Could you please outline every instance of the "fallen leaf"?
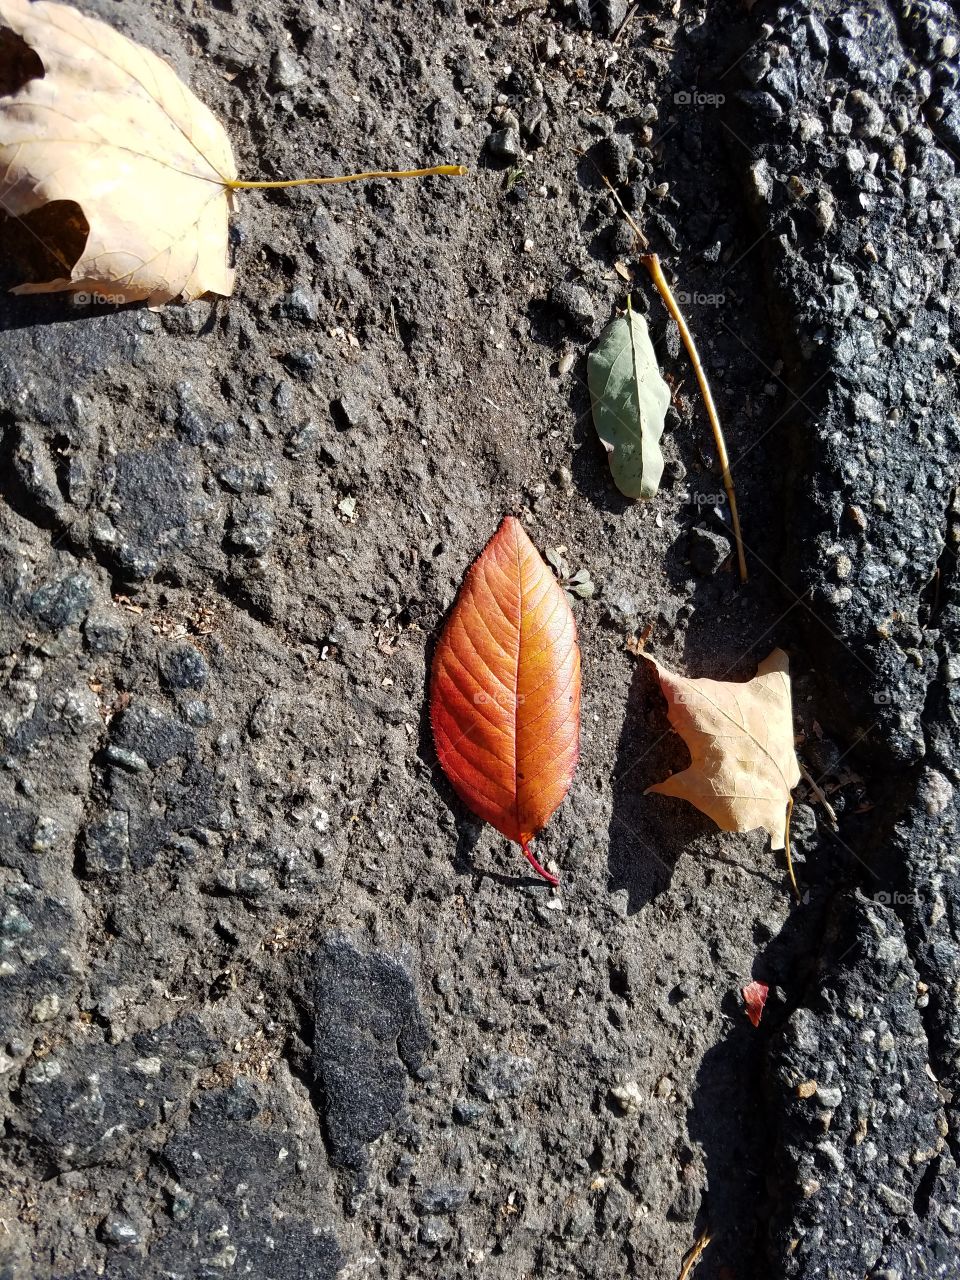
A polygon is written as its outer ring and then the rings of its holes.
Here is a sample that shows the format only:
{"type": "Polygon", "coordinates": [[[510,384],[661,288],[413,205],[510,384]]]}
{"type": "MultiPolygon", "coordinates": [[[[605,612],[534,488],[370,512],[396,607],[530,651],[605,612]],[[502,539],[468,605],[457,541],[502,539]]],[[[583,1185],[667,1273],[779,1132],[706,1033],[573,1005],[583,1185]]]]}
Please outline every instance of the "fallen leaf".
{"type": "Polygon", "coordinates": [[[800,780],[800,768],[795,753],[787,653],[777,648],[759,665],[756,677],[743,683],[680,677],[663,668],[656,660],[645,655],[656,668],[673,728],[682,736],[691,754],[691,765],[647,791],[686,799],[714,820],[723,831],[747,831],[760,827],[769,833],[773,850],[784,849],[790,793],[800,780]]]}
{"type": "Polygon", "coordinates": [[[670,389],[660,374],[645,320],[633,312],[628,303],[627,315],[616,319],[603,331],[594,350],[587,356],[588,378],[595,428],[608,453],[612,476],[619,490],[630,498],[653,498],[657,492],[665,463],[659,445],[671,396],[670,389]]]}
{"type": "Polygon", "coordinates": [[[580,659],[573,614],[561,587],[517,520],[509,515],[469,570],[439,642],[433,662],[431,684],[431,720],[438,758],[455,791],[473,812],[520,846],[535,870],[553,885],[558,880],[540,866],[529,849],[529,841],[544,827],[569,790],[579,751],[580,659]]]}
{"type": "Polygon", "coordinates": [[[570,572],[569,567],[559,547],[548,547],[545,553],[545,557],[548,563],[555,569],[558,576],[561,581],[568,578],[570,572]]]}
{"type": "Polygon", "coordinates": [[[164,59],[72,6],[41,0],[0,0],[0,229],[6,254],[21,263],[30,278],[13,290],[18,293],[73,292],[92,302],[114,305],[144,300],[155,307],[176,298],[193,299],[205,293],[232,294],[235,278],[227,247],[234,190],[336,183],[373,178],[460,176],[467,171],[461,165],[264,182],[239,180],[228,135],[210,110],[191,92],[164,59]]]}
{"type": "Polygon", "coordinates": [[[23,220],[54,203],[57,216],[45,216],[38,231],[56,278],[20,284],[15,293],[69,291],[102,295],[112,303],[145,299],[152,304],[209,293],[231,294],[235,278],[226,253],[232,193],[226,184],[237,177],[231,145],[221,125],[160,57],[72,7],[40,0],[0,0],[0,24],[20,39],[3,41],[3,68],[16,48],[26,79],[0,100],[0,201],[5,212],[23,220]]]}
{"type": "Polygon", "coordinates": [[[596,585],[591,579],[587,570],[582,570],[570,580],[568,593],[581,599],[592,599],[596,592],[596,585]]]}
{"type": "Polygon", "coordinates": [[[744,1002],[745,1010],[750,1021],[755,1028],[759,1026],[770,988],[765,984],[752,980],[748,985],[742,988],[742,995],[744,1002]]]}

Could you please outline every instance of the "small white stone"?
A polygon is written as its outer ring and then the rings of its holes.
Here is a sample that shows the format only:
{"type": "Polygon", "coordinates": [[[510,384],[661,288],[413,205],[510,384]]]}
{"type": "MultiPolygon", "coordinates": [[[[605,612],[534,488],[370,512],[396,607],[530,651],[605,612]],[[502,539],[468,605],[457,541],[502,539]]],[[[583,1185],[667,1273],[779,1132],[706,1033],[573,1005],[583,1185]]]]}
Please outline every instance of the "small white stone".
{"type": "Polygon", "coordinates": [[[30,1015],[35,1022],[47,1022],[56,1017],[60,1009],[60,999],[56,994],[50,993],[40,998],[32,1007],[30,1015]]]}
{"type": "Polygon", "coordinates": [[[627,1081],[622,1084],[611,1087],[611,1095],[621,1110],[628,1115],[637,1115],[642,1111],[644,1099],[638,1083],[634,1081],[627,1081]]]}
{"type": "Polygon", "coordinates": [[[46,1058],[37,1062],[26,1071],[25,1078],[30,1084],[43,1084],[51,1082],[62,1074],[62,1067],[56,1059],[46,1058]]]}
{"type": "Polygon", "coordinates": [[[773,184],[769,166],[765,160],[761,160],[752,165],[749,171],[749,179],[753,194],[759,202],[769,202],[772,192],[773,184]]]}
{"type": "Polygon", "coordinates": [[[927,767],[924,772],[919,791],[928,815],[935,816],[943,811],[949,804],[953,795],[953,787],[948,778],[938,771],[927,767]]]}
{"type": "Polygon", "coordinates": [[[147,1057],[138,1059],[133,1064],[133,1069],[144,1076],[154,1076],[159,1074],[162,1068],[162,1059],[158,1057],[147,1057]]]}

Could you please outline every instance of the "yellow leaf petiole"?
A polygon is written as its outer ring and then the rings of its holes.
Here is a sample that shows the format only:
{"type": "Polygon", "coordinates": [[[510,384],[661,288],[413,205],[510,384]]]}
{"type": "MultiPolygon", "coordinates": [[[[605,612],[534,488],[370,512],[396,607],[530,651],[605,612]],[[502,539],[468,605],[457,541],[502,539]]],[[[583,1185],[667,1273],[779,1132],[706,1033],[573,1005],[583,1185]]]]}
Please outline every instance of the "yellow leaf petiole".
{"type": "Polygon", "coordinates": [[[351,182],[378,179],[403,179],[433,176],[464,176],[468,172],[465,166],[457,164],[450,164],[417,169],[393,171],[371,171],[337,176],[317,177],[272,181],[249,181],[237,179],[225,181],[224,185],[232,190],[269,189],[276,189],[315,185],[339,184],[351,182]]]}

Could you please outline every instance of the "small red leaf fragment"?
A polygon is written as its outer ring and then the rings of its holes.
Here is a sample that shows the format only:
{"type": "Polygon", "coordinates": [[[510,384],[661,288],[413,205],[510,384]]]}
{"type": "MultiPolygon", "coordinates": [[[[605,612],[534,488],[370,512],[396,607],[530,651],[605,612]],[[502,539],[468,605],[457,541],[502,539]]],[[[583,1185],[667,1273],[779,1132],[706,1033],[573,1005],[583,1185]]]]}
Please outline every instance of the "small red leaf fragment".
{"type": "Polygon", "coordinates": [[[742,988],[742,995],[747,1015],[753,1026],[758,1028],[762,1015],[769,993],[769,987],[765,984],[753,980],[746,986],[742,988]]]}
{"type": "Polygon", "coordinates": [[[580,659],[573,616],[565,594],[518,521],[509,515],[468,572],[437,647],[431,677],[431,722],[439,761],[456,792],[473,812],[520,846],[534,870],[553,885],[557,879],[542,868],[529,849],[529,842],[543,828],[568,791],[577,760],[579,744],[580,659]]]}

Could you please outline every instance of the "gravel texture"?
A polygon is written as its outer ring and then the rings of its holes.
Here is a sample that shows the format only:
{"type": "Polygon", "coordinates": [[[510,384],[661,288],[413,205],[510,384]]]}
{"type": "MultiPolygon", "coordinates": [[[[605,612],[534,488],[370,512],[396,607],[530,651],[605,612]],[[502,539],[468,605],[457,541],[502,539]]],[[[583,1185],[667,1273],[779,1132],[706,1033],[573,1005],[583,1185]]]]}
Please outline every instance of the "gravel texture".
{"type": "Polygon", "coordinates": [[[193,6],[82,4],[166,55],[228,127],[245,177],[464,161],[467,179],[243,195],[234,221],[237,296],[153,313],[48,299],[0,300],[0,1276],[5,1280],[207,1278],[674,1276],[701,1230],[713,1233],[696,1280],[890,1280],[959,1274],[960,920],[957,856],[960,654],[956,249],[960,226],[957,24],[946,4],[635,8],[616,3],[462,5],[459,0],[193,6]],[[584,661],[583,752],[572,793],[537,846],[562,876],[558,893],[528,878],[518,852],[466,814],[437,770],[424,705],[431,648],[464,571],[507,511],[597,588],[575,603],[584,661]],[[760,834],[722,835],[692,807],[644,791],[687,759],[648,670],[626,643],[650,625],[649,651],[684,674],[746,679],[776,643],[791,651],[801,759],[837,812],[836,832],[814,791],[801,791],[792,829],[803,902],[792,905],[783,867],[760,834]],[[629,272],[674,393],[661,495],[644,506],[618,496],[587,413],[585,353],[627,294],[629,272]],[[678,337],[638,263],[633,234],[600,171],[663,257],[700,346],[728,435],[752,578],[739,588],[715,450],[678,337]],[[738,992],[753,977],[772,989],[759,1030],[748,1023],[738,992]]]}

